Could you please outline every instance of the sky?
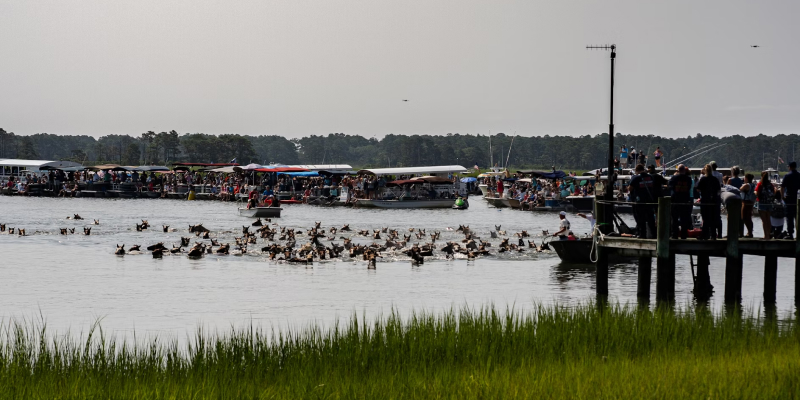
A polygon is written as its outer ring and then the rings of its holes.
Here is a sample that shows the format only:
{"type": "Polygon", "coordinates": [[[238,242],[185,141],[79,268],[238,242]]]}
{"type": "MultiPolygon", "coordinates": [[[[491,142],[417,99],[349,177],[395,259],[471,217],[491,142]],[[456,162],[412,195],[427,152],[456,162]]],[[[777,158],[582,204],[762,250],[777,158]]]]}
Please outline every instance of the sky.
{"type": "Polygon", "coordinates": [[[339,132],[379,138],[387,134],[505,133],[523,135],[592,135],[608,131],[609,85],[609,52],[584,49],[588,45],[617,44],[615,120],[617,133],[682,137],[701,133],[715,136],[800,133],[800,23],[800,1],[678,0],[663,1],[573,0],[544,1],[334,0],[18,0],[0,0],[0,127],[18,134],[48,133],[77,135],[138,134],[149,130],[162,131],[280,135],[292,137],[339,132]]]}

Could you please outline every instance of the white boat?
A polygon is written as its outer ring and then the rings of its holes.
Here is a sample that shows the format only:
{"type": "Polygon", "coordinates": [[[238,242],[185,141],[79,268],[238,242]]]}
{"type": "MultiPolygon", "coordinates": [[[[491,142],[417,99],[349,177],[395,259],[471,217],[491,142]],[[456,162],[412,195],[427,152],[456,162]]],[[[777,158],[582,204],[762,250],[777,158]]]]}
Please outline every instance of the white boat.
{"type": "Polygon", "coordinates": [[[367,169],[359,171],[359,173],[381,176],[388,175],[407,178],[387,182],[384,187],[380,188],[374,196],[374,199],[357,199],[354,203],[355,207],[389,208],[398,208],[402,209],[417,208],[450,208],[454,206],[457,195],[466,198],[466,184],[450,177],[454,173],[462,173],[468,171],[462,166],[452,165],[450,166],[440,166],[397,168],[367,169]],[[409,177],[419,174],[432,174],[423,176],[409,177]]]}
{"type": "Polygon", "coordinates": [[[417,208],[452,208],[455,203],[455,199],[445,199],[399,200],[384,200],[360,199],[355,203],[359,207],[394,208],[400,209],[417,208]]]}
{"type": "Polygon", "coordinates": [[[241,216],[253,218],[279,218],[282,210],[282,208],[278,207],[252,207],[250,208],[238,208],[240,217],[241,216]]]}
{"type": "Polygon", "coordinates": [[[479,184],[478,187],[482,194],[482,197],[486,197],[489,193],[488,186],[485,184],[479,184]]]}

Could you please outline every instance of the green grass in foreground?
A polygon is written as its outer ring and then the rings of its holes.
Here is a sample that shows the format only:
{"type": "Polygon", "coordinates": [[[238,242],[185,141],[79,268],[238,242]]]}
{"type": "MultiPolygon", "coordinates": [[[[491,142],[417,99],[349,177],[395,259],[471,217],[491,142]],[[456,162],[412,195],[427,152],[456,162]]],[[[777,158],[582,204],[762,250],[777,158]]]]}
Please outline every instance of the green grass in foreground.
{"type": "Polygon", "coordinates": [[[277,398],[565,398],[786,399],[800,396],[800,337],[795,320],[776,322],[741,316],[716,316],[706,311],[673,312],[668,310],[646,311],[617,306],[599,311],[594,305],[571,308],[541,306],[529,313],[499,312],[493,308],[452,312],[443,315],[417,314],[404,319],[394,314],[370,324],[354,319],[348,325],[325,329],[315,326],[292,332],[265,332],[258,330],[235,330],[220,336],[199,332],[187,348],[155,339],[131,344],[104,338],[100,329],[79,341],[47,332],[45,328],[10,321],[0,333],[0,398],[82,399],[277,398]]]}

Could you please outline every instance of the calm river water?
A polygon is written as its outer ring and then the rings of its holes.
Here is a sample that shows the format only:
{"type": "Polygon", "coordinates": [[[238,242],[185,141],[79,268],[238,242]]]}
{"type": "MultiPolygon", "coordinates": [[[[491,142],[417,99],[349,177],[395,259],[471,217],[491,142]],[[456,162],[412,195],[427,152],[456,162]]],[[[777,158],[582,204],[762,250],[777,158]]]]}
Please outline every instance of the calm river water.
{"type": "MultiPolygon", "coordinates": [[[[222,330],[251,323],[263,326],[301,327],[313,321],[328,324],[356,313],[370,317],[388,313],[393,307],[404,313],[413,310],[442,311],[453,307],[489,305],[526,309],[537,303],[576,304],[594,299],[594,272],[591,266],[563,265],[555,253],[499,255],[474,260],[431,260],[415,268],[405,256],[388,257],[378,262],[377,270],[368,270],[364,261],[336,260],[305,266],[271,262],[260,254],[209,256],[195,261],[183,256],[166,256],[158,261],[149,254],[114,256],[115,244],[147,246],[159,242],[178,243],[190,224],[202,223],[222,242],[232,242],[252,220],[238,216],[235,204],[209,201],[29,198],[0,196],[0,223],[27,229],[28,236],[0,235],[0,319],[45,317],[49,329],[80,331],[101,318],[104,329],[120,333],[190,334],[199,326],[222,330]],[[138,233],[134,224],[146,218],[153,227],[138,233]],[[58,228],[77,228],[74,235],[60,236],[58,228]],[[90,237],[80,234],[83,226],[94,226],[90,237]],[[65,219],[76,213],[86,218],[82,222],[65,219]],[[161,224],[176,228],[177,232],[163,233],[161,224]],[[99,226],[91,225],[93,219],[99,219],[99,226]]],[[[354,231],[388,226],[407,234],[411,227],[443,232],[439,244],[464,236],[447,230],[464,223],[485,240],[497,224],[510,235],[525,229],[541,242],[541,230],[557,231],[558,217],[555,213],[536,213],[494,209],[475,197],[469,210],[377,210],[286,205],[282,218],[272,221],[288,227],[309,228],[318,220],[324,228],[349,224],[354,231]]],[[[763,258],[745,258],[743,308],[762,311],[763,258]]],[[[610,270],[609,292],[613,301],[636,303],[636,265],[617,265],[610,270]]],[[[779,259],[777,310],[782,315],[793,311],[793,261],[779,259]]],[[[677,268],[677,304],[690,304],[692,276],[687,256],[679,256],[677,268]]],[[[710,306],[720,310],[724,289],[724,260],[712,260],[711,278],[716,290],[710,306]]],[[[574,232],[589,232],[588,222],[576,216],[570,217],[574,232]]],[[[367,238],[355,238],[357,242],[368,243],[367,238]]]]}

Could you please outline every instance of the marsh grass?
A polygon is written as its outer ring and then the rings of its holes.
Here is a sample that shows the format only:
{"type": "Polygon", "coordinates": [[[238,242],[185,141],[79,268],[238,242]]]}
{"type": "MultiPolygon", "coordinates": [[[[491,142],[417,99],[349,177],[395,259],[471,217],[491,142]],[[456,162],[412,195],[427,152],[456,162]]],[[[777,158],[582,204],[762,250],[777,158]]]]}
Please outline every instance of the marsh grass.
{"type": "Polygon", "coordinates": [[[666,309],[646,310],[617,305],[599,309],[593,303],[576,307],[539,306],[528,312],[491,308],[453,310],[444,314],[416,313],[404,318],[396,312],[371,322],[354,315],[348,322],[326,329],[314,324],[299,330],[232,329],[223,335],[198,330],[187,346],[159,339],[120,341],[106,336],[98,324],[85,335],[52,335],[42,323],[7,321],[0,332],[0,398],[109,398],[132,399],[165,398],[638,398],[790,398],[798,396],[800,376],[800,337],[794,319],[778,322],[747,315],[716,315],[703,309],[678,312],[666,309]]]}

